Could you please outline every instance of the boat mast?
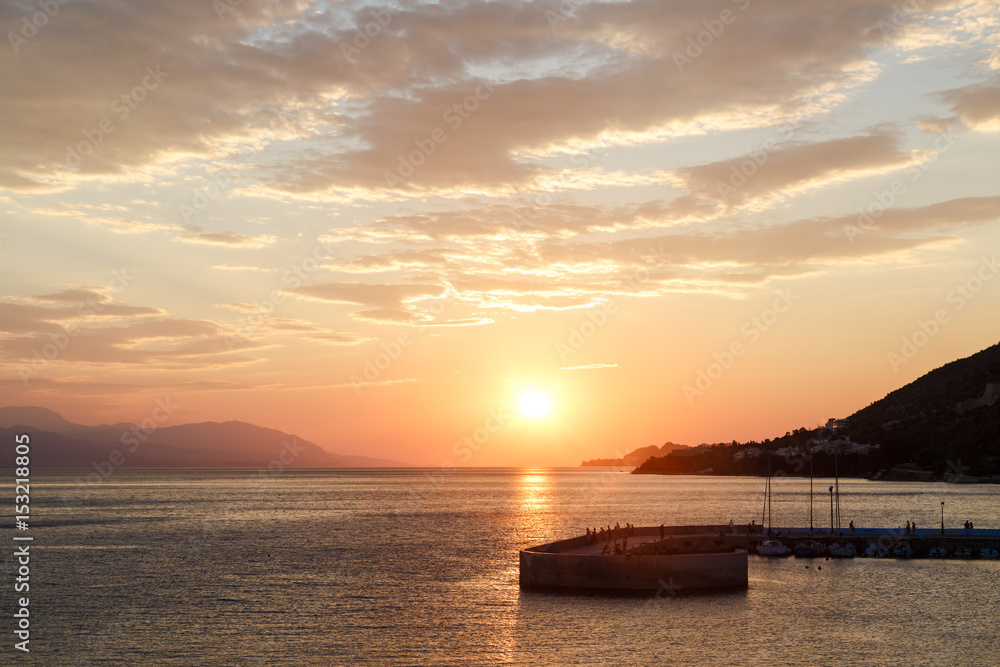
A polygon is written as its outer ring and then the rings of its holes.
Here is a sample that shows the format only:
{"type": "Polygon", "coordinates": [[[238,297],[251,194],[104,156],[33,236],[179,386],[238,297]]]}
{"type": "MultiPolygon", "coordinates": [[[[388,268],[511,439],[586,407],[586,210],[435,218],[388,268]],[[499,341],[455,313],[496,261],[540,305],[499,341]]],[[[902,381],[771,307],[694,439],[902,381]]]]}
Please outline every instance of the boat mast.
{"type": "Polygon", "coordinates": [[[835,450],[835,484],[836,506],[836,522],[838,535],[842,534],[842,522],[839,489],[839,481],[838,458],[839,451],[835,450]]]}
{"type": "Polygon", "coordinates": [[[770,529],[772,525],[773,517],[772,503],[773,491],[772,484],[774,479],[771,477],[770,462],[770,457],[769,460],[768,497],[768,528],[770,529]]]}
{"type": "Polygon", "coordinates": [[[810,517],[809,522],[810,528],[810,532],[812,532],[814,523],[813,518],[813,459],[814,458],[810,457],[810,517]]]}
{"type": "Polygon", "coordinates": [[[765,522],[770,530],[771,524],[770,503],[771,493],[771,455],[769,451],[768,456],[768,460],[767,473],[765,485],[765,494],[764,503],[762,511],[762,529],[765,522]]]}

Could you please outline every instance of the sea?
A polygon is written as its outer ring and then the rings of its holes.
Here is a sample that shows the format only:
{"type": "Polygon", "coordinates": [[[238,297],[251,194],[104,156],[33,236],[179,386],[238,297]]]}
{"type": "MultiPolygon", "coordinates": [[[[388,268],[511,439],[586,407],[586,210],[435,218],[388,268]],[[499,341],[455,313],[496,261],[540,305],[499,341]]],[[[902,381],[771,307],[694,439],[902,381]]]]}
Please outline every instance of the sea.
{"type": "MultiPolygon", "coordinates": [[[[751,555],[746,591],[658,598],[571,596],[522,590],[518,587],[518,549],[609,525],[740,524],[762,520],[764,480],[760,478],[630,475],[613,469],[451,469],[115,471],[105,479],[79,471],[33,472],[29,530],[8,530],[1,568],[4,616],[0,665],[694,665],[1000,665],[1000,561],[767,559],[751,555]],[[18,570],[11,533],[30,537],[30,654],[15,650],[13,582],[18,570]]],[[[1000,485],[839,480],[842,520],[863,527],[940,527],[941,515],[952,529],[972,520],[977,528],[1000,528],[1000,485]]],[[[772,482],[774,525],[809,525],[810,480],[779,477],[772,482]]],[[[829,526],[829,479],[812,481],[814,525],[829,526]]],[[[6,498],[13,497],[13,484],[4,484],[6,498]]]]}

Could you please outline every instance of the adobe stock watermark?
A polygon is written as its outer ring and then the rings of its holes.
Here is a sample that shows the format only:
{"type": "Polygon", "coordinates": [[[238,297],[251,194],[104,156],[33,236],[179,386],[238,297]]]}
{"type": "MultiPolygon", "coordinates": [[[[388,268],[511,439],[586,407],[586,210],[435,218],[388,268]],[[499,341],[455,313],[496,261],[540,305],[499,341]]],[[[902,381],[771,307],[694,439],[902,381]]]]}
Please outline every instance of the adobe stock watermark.
{"type": "Polygon", "coordinates": [[[15,55],[19,54],[20,49],[39,33],[59,12],[62,6],[69,4],[70,0],[36,0],[36,4],[40,10],[22,18],[20,29],[16,33],[12,31],[8,32],[8,40],[15,55]]]}
{"type": "MultiPolygon", "coordinates": [[[[221,21],[226,19],[227,14],[240,14],[238,8],[243,4],[244,0],[212,0],[212,6],[219,20],[221,21]]],[[[266,0],[259,4],[267,4],[272,8],[277,4],[275,0],[266,0]]]]}
{"type": "Polygon", "coordinates": [[[650,256],[644,258],[645,266],[637,267],[618,285],[618,289],[627,290],[626,294],[613,296],[595,306],[588,308],[584,320],[578,324],[569,327],[567,339],[555,342],[555,351],[561,361],[566,362],[569,357],[579,351],[608,323],[610,318],[618,312],[624,302],[642,290],[644,285],[652,279],[652,269],[663,263],[663,249],[649,247],[650,256]]]}
{"type": "Polygon", "coordinates": [[[698,371],[694,384],[683,384],[682,391],[690,406],[696,398],[700,397],[716,383],[734,364],[736,359],[744,355],[749,346],[756,342],[777,323],[783,314],[787,313],[799,298],[786,289],[775,293],[776,297],[770,306],[761,311],[759,315],[748,319],[740,328],[741,337],[735,339],[721,352],[712,353],[714,361],[698,371]]]}
{"type": "Polygon", "coordinates": [[[70,507],[78,506],[90,496],[95,487],[108,481],[116,469],[123,467],[129,455],[133,453],[156,432],[165,421],[169,420],[179,406],[171,402],[170,397],[155,400],[156,407],[152,410],[151,415],[138,424],[133,424],[129,430],[123,431],[119,439],[122,449],[112,450],[106,459],[100,462],[92,461],[91,464],[95,471],[91,473],[85,478],[77,478],[77,484],[72,494],[68,492],[63,494],[62,499],[65,506],[70,507]]]}
{"type": "Polygon", "coordinates": [[[727,200],[741,188],[767,163],[769,156],[777,150],[776,142],[773,138],[767,140],[761,150],[751,152],[748,157],[738,164],[733,163],[730,167],[730,174],[728,182],[716,180],[716,189],[721,199],[727,200]]]}
{"type": "MultiPolygon", "coordinates": [[[[120,122],[125,121],[129,116],[147,97],[154,90],[169,76],[170,72],[162,72],[159,64],[146,66],[146,74],[138,84],[112,101],[110,105],[110,110],[120,122]]],[[[97,124],[95,128],[82,130],[83,139],[75,144],[66,144],[67,155],[65,165],[70,168],[77,168],[82,164],[83,158],[93,154],[103,142],[106,136],[114,132],[117,127],[111,116],[104,116],[97,124]]]]}
{"type": "MultiPolygon", "coordinates": [[[[687,45],[683,52],[674,51],[672,57],[678,72],[683,73],[684,67],[690,65],[715,43],[716,39],[722,35],[728,25],[732,25],[739,15],[729,8],[722,10],[717,18],[702,21],[705,29],[687,38],[687,45]]],[[[740,11],[745,11],[751,4],[750,0],[731,0],[732,4],[736,5],[740,11]]]]}
{"type": "MultiPolygon", "coordinates": [[[[463,463],[467,463],[513,418],[506,406],[498,406],[487,411],[487,415],[481,425],[454,442],[451,452],[463,463]]],[[[438,492],[444,484],[447,477],[454,473],[457,465],[453,458],[444,461],[438,469],[423,474],[424,484],[410,486],[407,497],[396,506],[391,515],[398,519],[412,513],[415,509],[424,505],[430,497],[438,492]]]]}
{"type": "Polygon", "coordinates": [[[340,49],[345,59],[352,64],[357,62],[356,57],[374,41],[389,25],[394,15],[400,12],[397,7],[369,7],[372,20],[356,28],[353,40],[349,43],[340,41],[340,49]]]}
{"type": "Polygon", "coordinates": [[[950,308],[938,308],[927,320],[919,319],[912,333],[902,337],[899,350],[887,352],[887,359],[893,371],[898,372],[899,368],[914,358],[951,320],[952,314],[959,312],[1000,272],[1000,265],[995,254],[991,257],[983,257],[977,270],[965,281],[954,286],[947,294],[945,299],[950,308]]]}
{"type": "MultiPolygon", "coordinates": [[[[235,176],[228,168],[224,167],[219,170],[210,174],[208,179],[210,183],[197,188],[192,188],[192,196],[189,202],[179,204],[179,211],[185,223],[190,223],[224,192],[230,188],[234,182],[235,176]]],[[[263,145],[257,143],[249,148],[237,152],[244,160],[248,160],[264,149],[263,145]]],[[[280,120],[287,123],[287,115],[283,112],[278,112],[278,119],[272,118],[268,121],[268,128],[271,132],[275,132],[280,120]]]]}
{"type": "Polygon", "coordinates": [[[879,218],[896,203],[898,199],[907,193],[911,185],[919,181],[922,177],[938,159],[940,155],[951,148],[957,138],[953,136],[953,131],[950,127],[946,133],[939,133],[934,142],[929,158],[920,164],[907,167],[903,173],[909,176],[909,184],[901,179],[894,179],[887,190],[877,190],[873,192],[873,201],[864,208],[859,209],[855,224],[844,224],[843,228],[848,240],[853,244],[856,238],[875,227],[875,221],[879,218]]]}
{"type": "Polygon", "coordinates": [[[253,493],[260,494],[270,485],[305,452],[306,448],[298,443],[297,438],[293,437],[291,441],[283,440],[277,455],[264,466],[259,468],[246,480],[252,489],[227,505],[213,516],[202,520],[202,530],[200,535],[193,535],[188,538],[189,544],[195,553],[199,554],[213,544],[236,518],[248,511],[248,506],[254,499],[253,493]]]}
{"type": "MultiPolygon", "coordinates": [[[[541,211],[554,203],[554,198],[551,192],[543,191],[535,195],[529,206],[512,206],[509,211],[514,228],[522,232],[539,218],[541,211]]],[[[570,159],[573,168],[581,170],[589,168],[598,158],[597,151],[601,148],[614,145],[614,141],[602,140],[597,146],[588,148],[584,154],[573,155],[570,159]]],[[[611,135],[619,135],[623,133],[620,117],[616,116],[615,118],[605,118],[605,127],[611,135]]],[[[606,136],[607,132],[601,135],[606,136]]]]}
{"type": "MultiPolygon", "coordinates": [[[[404,330],[391,340],[381,342],[376,353],[365,358],[361,371],[350,375],[349,380],[356,396],[360,395],[364,387],[378,383],[383,374],[415,341],[416,337],[404,330]]],[[[433,299],[417,316],[422,319],[430,319],[440,316],[452,302],[452,297],[442,299],[433,299]]]]}
{"type": "Polygon", "coordinates": [[[179,210],[184,222],[189,224],[231,185],[233,181],[232,175],[228,169],[224,168],[209,175],[210,184],[196,189],[192,189],[192,197],[189,203],[183,203],[179,205],[179,210]]]}
{"type": "Polygon", "coordinates": [[[892,11],[887,20],[882,18],[876,23],[875,27],[879,29],[885,39],[892,33],[915,20],[915,15],[920,9],[921,2],[918,0],[905,0],[903,3],[892,5],[892,11]]]}
{"type": "MultiPolygon", "coordinates": [[[[251,338],[263,328],[265,322],[273,316],[278,306],[282,304],[287,297],[283,290],[275,287],[266,298],[253,304],[258,307],[260,311],[241,317],[223,338],[229,352],[235,350],[242,342],[251,338]]],[[[288,268],[282,275],[282,282],[285,288],[296,288],[302,286],[311,274],[319,270],[322,261],[333,257],[333,246],[318,238],[312,252],[288,268]]]]}
{"type": "Polygon", "coordinates": [[[557,7],[557,11],[549,9],[545,13],[546,18],[551,30],[556,33],[558,26],[568,21],[574,14],[576,10],[588,2],[590,0],[561,0],[557,7]]]}
{"type": "Polygon", "coordinates": [[[383,371],[389,368],[395,360],[399,358],[403,351],[413,343],[413,338],[407,330],[398,334],[395,339],[380,343],[380,352],[366,358],[360,375],[355,373],[350,376],[350,382],[356,396],[360,395],[364,386],[378,381],[383,371]]]}
{"type": "MultiPolygon", "coordinates": [[[[63,332],[48,335],[49,342],[43,345],[40,350],[36,348],[32,350],[32,361],[28,364],[18,364],[19,377],[26,386],[43,371],[68,347],[72,339],[81,333],[82,329],[75,323],[69,323],[63,332]]],[[[119,271],[112,271],[112,279],[102,292],[114,295],[122,291],[134,280],[134,276],[128,274],[127,269],[123,268],[119,271]]],[[[77,305],[76,312],[81,317],[89,317],[99,315],[105,308],[106,304],[89,297],[85,303],[77,305]]]]}
{"type": "MultiPolygon", "coordinates": [[[[446,142],[450,136],[444,127],[435,127],[425,138],[414,140],[415,149],[406,154],[399,154],[396,171],[385,171],[384,175],[387,186],[392,187],[402,184],[416,172],[437,151],[438,147],[446,142]]],[[[490,84],[480,79],[476,88],[460,102],[453,104],[443,112],[441,119],[452,132],[457,132],[462,126],[480,107],[481,103],[489,99],[496,89],[490,84]]]]}

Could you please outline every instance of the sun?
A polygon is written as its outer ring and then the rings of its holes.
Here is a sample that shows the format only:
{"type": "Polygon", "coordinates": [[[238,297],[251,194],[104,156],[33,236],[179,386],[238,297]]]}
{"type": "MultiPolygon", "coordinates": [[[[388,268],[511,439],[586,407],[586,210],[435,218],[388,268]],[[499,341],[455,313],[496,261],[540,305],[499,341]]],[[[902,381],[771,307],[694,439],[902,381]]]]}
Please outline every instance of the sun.
{"type": "Polygon", "coordinates": [[[552,401],[550,396],[547,392],[534,388],[524,390],[520,395],[518,402],[518,408],[521,415],[528,418],[535,419],[540,419],[549,415],[552,408],[552,401]]]}

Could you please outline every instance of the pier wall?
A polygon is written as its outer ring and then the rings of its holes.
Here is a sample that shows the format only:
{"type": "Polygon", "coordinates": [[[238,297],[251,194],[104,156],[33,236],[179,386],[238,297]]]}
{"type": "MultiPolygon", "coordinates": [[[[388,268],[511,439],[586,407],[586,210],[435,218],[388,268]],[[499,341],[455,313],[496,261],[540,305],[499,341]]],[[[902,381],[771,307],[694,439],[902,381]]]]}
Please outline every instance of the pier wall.
{"type": "MultiPolygon", "coordinates": [[[[520,584],[524,587],[578,592],[613,593],[649,593],[678,594],[716,590],[746,589],[748,585],[748,553],[742,550],[720,553],[687,554],[654,556],[608,555],[552,553],[546,551],[522,550],[520,554],[520,584]]],[[[561,542],[573,542],[578,538],[561,542]]]]}

